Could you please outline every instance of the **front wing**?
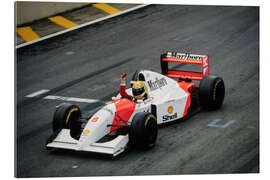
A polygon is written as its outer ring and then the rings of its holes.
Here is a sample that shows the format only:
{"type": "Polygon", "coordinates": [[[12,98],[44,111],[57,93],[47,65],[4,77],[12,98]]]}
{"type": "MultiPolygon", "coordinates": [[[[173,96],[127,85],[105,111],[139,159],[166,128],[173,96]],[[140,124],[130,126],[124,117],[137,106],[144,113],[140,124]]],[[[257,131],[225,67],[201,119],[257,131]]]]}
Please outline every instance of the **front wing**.
{"type": "Polygon", "coordinates": [[[128,135],[120,135],[118,136],[114,139],[108,142],[102,143],[93,143],[93,144],[86,147],[82,147],[78,146],[78,141],[74,139],[70,136],[70,130],[68,129],[62,129],[56,137],[51,142],[46,145],[47,148],[53,148],[66,149],[78,151],[85,151],[90,152],[101,153],[110,155],[115,156],[119,154],[125,150],[127,146],[129,139],[128,135]]]}

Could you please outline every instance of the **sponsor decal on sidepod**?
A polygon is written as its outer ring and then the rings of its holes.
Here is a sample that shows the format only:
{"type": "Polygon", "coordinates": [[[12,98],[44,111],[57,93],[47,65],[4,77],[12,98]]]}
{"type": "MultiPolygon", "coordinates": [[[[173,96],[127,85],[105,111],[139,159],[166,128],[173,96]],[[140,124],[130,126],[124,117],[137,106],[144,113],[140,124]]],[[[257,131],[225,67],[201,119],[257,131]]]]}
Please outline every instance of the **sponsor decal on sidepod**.
{"type": "Polygon", "coordinates": [[[166,115],[162,116],[162,118],[164,122],[170,120],[176,119],[177,117],[177,113],[172,114],[174,115],[166,115]]]}
{"type": "Polygon", "coordinates": [[[165,78],[161,78],[161,79],[156,78],[155,81],[150,80],[148,81],[147,82],[150,88],[150,91],[153,91],[157,89],[167,85],[167,82],[165,78]]]}

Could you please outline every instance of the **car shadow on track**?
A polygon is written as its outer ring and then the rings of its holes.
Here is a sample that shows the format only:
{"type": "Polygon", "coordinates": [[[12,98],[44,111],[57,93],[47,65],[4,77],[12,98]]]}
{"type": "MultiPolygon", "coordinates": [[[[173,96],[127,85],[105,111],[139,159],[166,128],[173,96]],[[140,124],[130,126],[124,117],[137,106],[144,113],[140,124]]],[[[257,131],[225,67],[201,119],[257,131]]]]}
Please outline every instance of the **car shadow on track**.
{"type": "Polygon", "coordinates": [[[64,149],[54,149],[47,152],[49,154],[47,155],[56,156],[59,158],[64,157],[62,158],[68,157],[72,157],[78,159],[101,160],[101,161],[103,160],[108,161],[119,160],[126,157],[128,155],[145,152],[149,150],[138,149],[130,147],[128,147],[125,151],[116,156],[114,156],[106,154],[91,152],[76,151],[64,149]]]}

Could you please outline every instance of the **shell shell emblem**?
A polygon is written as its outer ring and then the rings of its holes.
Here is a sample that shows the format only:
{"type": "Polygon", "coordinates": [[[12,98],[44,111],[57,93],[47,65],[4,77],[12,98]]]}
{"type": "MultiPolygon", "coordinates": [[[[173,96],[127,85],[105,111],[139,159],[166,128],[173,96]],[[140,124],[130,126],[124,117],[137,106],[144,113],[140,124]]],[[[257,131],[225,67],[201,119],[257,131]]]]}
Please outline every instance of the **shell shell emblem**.
{"type": "Polygon", "coordinates": [[[91,132],[87,129],[83,131],[83,134],[86,135],[90,133],[91,132]]]}
{"type": "Polygon", "coordinates": [[[169,106],[168,109],[168,113],[171,114],[172,113],[174,109],[173,106],[169,106]]]}

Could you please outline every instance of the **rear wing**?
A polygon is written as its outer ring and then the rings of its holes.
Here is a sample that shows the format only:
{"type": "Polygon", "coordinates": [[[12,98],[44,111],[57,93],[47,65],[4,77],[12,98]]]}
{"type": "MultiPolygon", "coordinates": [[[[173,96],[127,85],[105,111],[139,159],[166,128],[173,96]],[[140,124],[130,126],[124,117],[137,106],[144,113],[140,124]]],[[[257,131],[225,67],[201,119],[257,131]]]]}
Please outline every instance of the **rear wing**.
{"type": "Polygon", "coordinates": [[[203,78],[204,77],[209,75],[209,56],[207,55],[198,55],[186,53],[171,52],[167,52],[167,53],[161,55],[161,66],[162,74],[172,78],[186,79],[197,80],[202,80],[203,78]],[[201,72],[184,71],[174,70],[169,70],[168,67],[168,62],[174,62],[179,63],[190,64],[201,65],[201,72]]]}

